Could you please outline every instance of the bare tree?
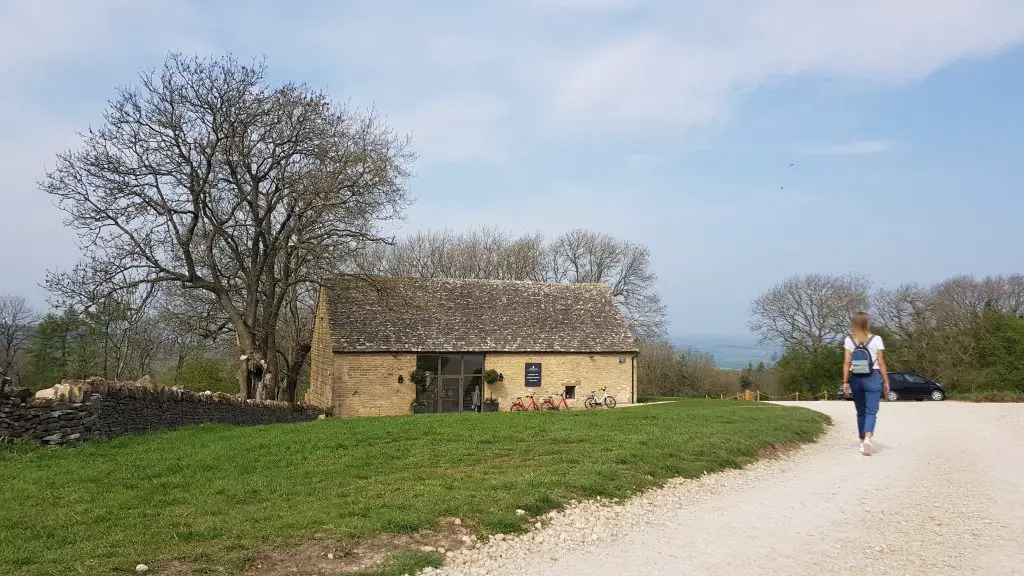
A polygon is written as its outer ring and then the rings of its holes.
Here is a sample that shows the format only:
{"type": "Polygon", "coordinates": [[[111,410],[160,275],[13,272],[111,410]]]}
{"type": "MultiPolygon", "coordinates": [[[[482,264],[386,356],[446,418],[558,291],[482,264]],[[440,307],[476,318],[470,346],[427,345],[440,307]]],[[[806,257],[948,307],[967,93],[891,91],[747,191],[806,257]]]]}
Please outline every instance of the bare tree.
{"type": "Polygon", "coordinates": [[[985,285],[968,276],[958,276],[945,281],[935,286],[932,291],[932,300],[938,322],[942,327],[959,330],[967,328],[976,322],[986,307],[994,307],[998,296],[998,288],[991,284],[985,285]]]}
{"type": "Polygon", "coordinates": [[[640,342],[640,353],[638,359],[638,393],[643,396],[660,396],[683,397],[701,396],[707,393],[715,386],[721,371],[715,364],[711,354],[701,352],[693,348],[681,350],[666,340],[649,340],[640,342]]]}
{"type": "Polygon", "coordinates": [[[1013,313],[1019,317],[1024,317],[1024,275],[1016,274],[1004,278],[1004,284],[1003,305],[1004,309],[1013,313]]]}
{"type": "Polygon", "coordinates": [[[751,308],[753,318],[750,323],[750,328],[760,335],[761,341],[779,344],[792,348],[810,351],[841,340],[848,332],[851,318],[857,311],[867,311],[870,284],[866,278],[857,275],[833,276],[813,274],[788,278],[768,292],[755,299],[751,308]]]}
{"type": "Polygon", "coordinates": [[[657,277],[651,266],[649,249],[645,246],[598,232],[576,229],[563,234],[554,241],[551,248],[552,279],[557,282],[598,283],[608,284],[625,314],[635,336],[644,339],[660,338],[665,332],[665,318],[666,310],[655,288],[657,277]]]}
{"type": "Polygon", "coordinates": [[[32,328],[38,317],[32,307],[24,297],[9,295],[0,295],[0,383],[7,377],[11,378],[15,383],[20,385],[22,376],[21,366],[28,343],[32,328]]]}
{"type": "MultiPolygon", "coordinates": [[[[41,187],[58,201],[69,225],[78,231],[85,257],[77,273],[112,291],[138,285],[175,284],[214,303],[230,325],[244,364],[239,388],[247,397],[276,394],[278,367],[277,327],[283,309],[295,285],[317,282],[321,274],[339,269],[366,245],[390,240],[379,231],[381,222],[399,217],[408,200],[405,185],[413,158],[406,138],[397,136],[373,114],[359,114],[334,104],[327,95],[293,83],[275,87],[266,84],[264,64],[244,65],[231,58],[203,59],[170,54],[162,70],[143,73],[137,86],[120,89],[105,114],[103,126],[86,132],[81,149],[58,155],[56,167],[46,175],[41,187]]],[[[61,275],[54,275],[51,286],[62,286],[61,275]]]]}
{"type": "Polygon", "coordinates": [[[481,228],[462,233],[447,231],[420,232],[399,241],[393,246],[379,246],[361,258],[358,268],[361,272],[414,277],[519,280],[579,283],[605,283],[609,285],[636,337],[644,339],[660,338],[665,332],[665,309],[655,289],[656,276],[651,267],[649,250],[644,246],[615,238],[606,234],[584,230],[577,230],[564,234],[548,244],[540,234],[526,234],[517,237],[495,228],[481,228]]]}
{"type": "Polygon", "coordinates": [[[898,338],[908,339],[914,333],[915,327],[927,322],[929,318],[933,316],[932,307],[932,296],[930,291],[915,284],[905,284],[893,290],[881,289],[876,292],[873,298],[873,316],[876,324],[881,325],[898,338]]]}
{"type": "Polygon", "coordinates": [[[278,326],[278,348],[282,369],[282,385],[278,393],[278,399],[295,403],[301,373],[311,350],[311,337],[315,315],[317,291],[315,286],[308,284],[303,284],[292,287],[293,293],[287,296],[282,319],[278,326]]]}
{"type": "Polygon", "coordinates": [[[358,267],[361,272],[427,278],[452,278],[526,280],[543,281],[548,279],[548,256],[542,235],[532,234],[515,237],[497,228],[487,227],[457,233],[447,230],[416,233],[400,240],[393,246],[378,245],[361,259],[358,267]]]}
{"type": "Polygon", "coordinates": [[[977,286],[984,299],[983,305],[988,308],[993,308],[1019,316],[1024,315],[1024,275],[1012,275],[1008,276],[992,276],[984,278],[977,286]]]}
{"type": "Polygon", "coordinates": [[[98,285],[84,267],[77,267],[73,271],[48,278],[51,307],[62,310],[71,309],[78,310],[98,333],[101,358],[99,375],[105,378],[121,379],[141,376],[146,369],[138,363],[139,346],[143,339],[142,332],[149,327],[150,305],[157,291],[157,284],[138,284],[123,276],[119,281],[98,285]],[[60,285],[52,285],[59,280],[60,285]]]}

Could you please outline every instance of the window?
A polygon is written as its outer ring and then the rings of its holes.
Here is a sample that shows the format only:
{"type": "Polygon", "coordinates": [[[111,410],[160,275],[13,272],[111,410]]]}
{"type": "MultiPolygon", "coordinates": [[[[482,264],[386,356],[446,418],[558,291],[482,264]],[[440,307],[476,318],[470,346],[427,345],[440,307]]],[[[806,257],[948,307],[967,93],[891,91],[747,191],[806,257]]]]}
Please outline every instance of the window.
{"type": "Polygon", "coordinates": [[[483,392],[483,370],[485,358],[483,354],[422,354],[416,356],[416,369],[427,371],[430,375],[426,389],[417,389],[417,400],[427,405],[428,411],[453,412],[479,410],[483,392]]]}
{"type": "Polygon", "coordinates": [[[440,369],[439,373],[442,375],[452,375],[454,376],[462,374],[461,367],[462,369],[462,359],[460,355],[442,355],[440,358],[440,369]]]}
{"type": "Polygon", "coordinates": [[[565,398],[568,399],[576,399],[576,385],[570,386],[565,386],[564,390],[565,398]]]}
{"type": "Polygon", "coordinates": [[[476,354],[468,354],[463,356],[463,364],[462,375],[483,375],[484,360],[484,356],[476,354]]]}
{"type": "Polygon", "coordinates": [[[416,361],[416,369],[425,371],[434,375],[438,374],[438,355],[418,355],[416,361]]]}
{"type": "Polygon", "coordinates": [[[911,374],[909,373],[902,376],[908,381],[915,384],[922,384],[926,382],[925,379],[916,374],[911,374]]]}

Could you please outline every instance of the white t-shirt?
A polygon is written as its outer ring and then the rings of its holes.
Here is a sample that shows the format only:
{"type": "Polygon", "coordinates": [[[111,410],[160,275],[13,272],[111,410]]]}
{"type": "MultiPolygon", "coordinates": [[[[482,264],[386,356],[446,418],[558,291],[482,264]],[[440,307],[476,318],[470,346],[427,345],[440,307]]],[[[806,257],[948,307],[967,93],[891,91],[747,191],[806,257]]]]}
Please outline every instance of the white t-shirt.
{"type": "MultiPolygon", "coordinates": [[[[871,356],[874,368],[879,370],[878,363],[878,351],[885,348],[882,338],[874,334],[867,346],[871,356]]],[[[855,349],[855,345],[851,337],[846,337],[844,344],[845,349],[851,352],[855,349]]]]}

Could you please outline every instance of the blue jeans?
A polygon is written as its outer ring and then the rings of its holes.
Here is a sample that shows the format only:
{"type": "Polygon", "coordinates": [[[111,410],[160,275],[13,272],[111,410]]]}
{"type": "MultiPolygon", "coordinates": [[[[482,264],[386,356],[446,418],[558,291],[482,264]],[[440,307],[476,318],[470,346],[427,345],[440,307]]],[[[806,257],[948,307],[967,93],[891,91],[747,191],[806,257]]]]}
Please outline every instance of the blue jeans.
{"type": "Polygon", "coordinates": [[[862,441],[867,433],[874,433],[875,426],[880,403],[880,397],[883,387],[880,372],[876,370],[869,376],[850,376],[850,385],[852,396],[856,409],[859,436],[862,441]]]}

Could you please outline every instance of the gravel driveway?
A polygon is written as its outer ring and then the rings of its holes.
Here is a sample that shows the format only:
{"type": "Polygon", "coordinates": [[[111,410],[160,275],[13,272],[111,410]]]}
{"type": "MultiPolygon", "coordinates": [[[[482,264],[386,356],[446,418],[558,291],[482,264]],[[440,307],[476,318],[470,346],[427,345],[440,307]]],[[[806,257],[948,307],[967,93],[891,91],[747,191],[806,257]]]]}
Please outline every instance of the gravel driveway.
{"type": "Polygon", "coordinates": [[[775,460],[761,462],[745,469],[706,476],[698,480],[677,481],[625,503],[613,505],[582,504],[540,519],[541,527],[514,539],[494,539],[480,549],[450,554],[446,567],[433,574],[514,575],[787,575],[1024,575],[1024,404],[973,404],[949,402],[882,403],[873,457],[859,455],[852,402],[801,403],[831,415],[836,424],[821,442],[775,460]]]}

